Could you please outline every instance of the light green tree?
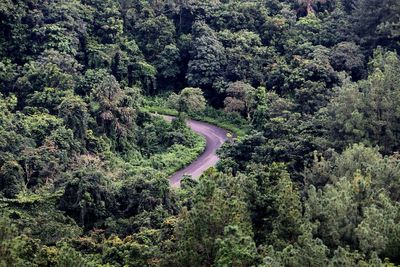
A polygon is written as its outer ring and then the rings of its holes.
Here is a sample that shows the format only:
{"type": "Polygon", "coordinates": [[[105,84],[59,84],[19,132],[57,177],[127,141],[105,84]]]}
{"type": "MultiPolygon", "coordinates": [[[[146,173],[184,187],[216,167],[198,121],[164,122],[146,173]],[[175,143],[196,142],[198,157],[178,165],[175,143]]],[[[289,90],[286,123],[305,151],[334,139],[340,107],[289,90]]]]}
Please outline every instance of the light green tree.
{"type": "Polygon", "coordinates": [[[196,112],[204,110],[206,105],[206,101],[200,88],[187,87],[182,90],[179,94],[172,93],[168,99],[169,105],[177,110],[180,114],[185,113],[196,112]]]}
{"type": "Polygon", "coordinates": [[[240,256],[244,264],[253,261],[254,257],[254,243],[248,238],[252,236],[250,220],[243,194],[242,182],[238,182],[234,177],[224,175],[211,170],[206,173],[200,180],[199,184],[195,191],[193,209],[181,213],[180,218],[181,222],[177,228],[178,249],[177,258],[179,266],[211,266],[217,263],[218,259],[222,264],[234,263],[235,256],[240,256]],[[246,245],[242,247],[243,251],[230,251],[228,256],[229,246],[234,246],[234,249],[239,249],[237,242],[239,240],[245,241],[246,245]]]}
{"type": "Polygon", "coordinates": [[[217,240],[217,244],[218,248],[216,256],[216,261],[215,265],[223,267],[224,266],[253,266],[256,262],[258,257],[255,243],[252,237],[243,233],[239,226],[234,225],[230,225],[225,227],[223,237],[217,240]]]}

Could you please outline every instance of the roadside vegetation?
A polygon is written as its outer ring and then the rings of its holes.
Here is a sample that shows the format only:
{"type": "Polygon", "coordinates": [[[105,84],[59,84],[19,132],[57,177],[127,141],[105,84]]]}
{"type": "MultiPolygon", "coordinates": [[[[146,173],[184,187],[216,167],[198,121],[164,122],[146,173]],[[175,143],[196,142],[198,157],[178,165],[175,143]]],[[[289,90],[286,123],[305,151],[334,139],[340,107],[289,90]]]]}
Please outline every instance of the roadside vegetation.
{"type": "MultiPolygon", "coordinates": [[[[209,123],[225,129],[233,133],[239,138],[245,136],[250,129],[250,125],[248,121],[242,117],[238,113],[226,112],[222,110],[216,109],[210,106],[206,106],[205,108],[199,111],[192,111],[185,114],[190,118],[209,123]]],[[[166,96],[145,97],[143,104],[143,110],[148,112],[161,114],[174,116],[178,116],[179,112],[170,105],[168,101],[169,96],[165,95],[166,96]]]]}

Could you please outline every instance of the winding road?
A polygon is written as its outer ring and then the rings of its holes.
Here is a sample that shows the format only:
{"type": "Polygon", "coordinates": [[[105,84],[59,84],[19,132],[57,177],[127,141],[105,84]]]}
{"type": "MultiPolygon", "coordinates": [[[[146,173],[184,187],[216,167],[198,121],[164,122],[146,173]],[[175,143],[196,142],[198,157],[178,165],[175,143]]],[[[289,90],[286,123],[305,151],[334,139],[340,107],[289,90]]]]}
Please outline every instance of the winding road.
{"type": "MultiPolygon", "coordinates": [[[[199,178],[204,171],[211,167],[215,166],[219,159],[216,153],[217,149],[221,147],[224,142],[228,140],[227,135],[228,131],[219,127],[207,123],[194,120],[188,120],[187,125],[195,132],[205,137],[206,141],[206,145],[205,149],[201,155],[194,161],[189,165],[180,170],[174,174],[169,178],[170,184],[173,187],[179,187],[181,179],[185,175],[191,175],[195,179],[199,178]]],[[[163,115],[164,119],[171,121],[175,117],[163,115]]]]}

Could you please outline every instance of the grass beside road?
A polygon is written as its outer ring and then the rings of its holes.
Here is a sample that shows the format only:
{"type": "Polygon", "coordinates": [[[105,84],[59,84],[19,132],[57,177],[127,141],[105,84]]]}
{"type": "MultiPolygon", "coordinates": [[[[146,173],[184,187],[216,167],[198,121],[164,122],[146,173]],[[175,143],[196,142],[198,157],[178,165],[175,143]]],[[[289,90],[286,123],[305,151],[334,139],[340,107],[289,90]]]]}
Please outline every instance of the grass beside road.
{"type": "MultiPolygon", "coordinates": [[[[206,122],[217,126],[225,129],[235,134],[236,136],[241,137],[245,136],[249,130],[249,126],[246,120],[242,118],[238,115],[233,113],[227,113],[221,110],[217,110],[211,107],[207,107],[203,112],[189,114],[189,117],[196,120],[206,122]]],[[[160,102],[160,99],[155,99],[155,102],[148,99],[145,101],[145,105],[141,110],[145,111],[164,115],[177,116],[179,111],[163,106],[163,102],[165,103],[165,100],[160,102]]]]}

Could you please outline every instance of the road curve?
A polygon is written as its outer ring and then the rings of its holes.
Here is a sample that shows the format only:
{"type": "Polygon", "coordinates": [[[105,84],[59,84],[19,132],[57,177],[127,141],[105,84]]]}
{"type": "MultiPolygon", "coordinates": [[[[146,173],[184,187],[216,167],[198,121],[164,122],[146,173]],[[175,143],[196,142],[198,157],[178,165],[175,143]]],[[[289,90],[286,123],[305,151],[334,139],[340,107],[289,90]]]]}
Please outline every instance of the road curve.
{"type": "MultiPolygon", "coordinates": [[[[204,151],[197,159],[187,166],[175,173],[169,178],[170,184],[173,187],[179,187],[181,179],[185,175],[191,175],[195,179],[199,178],[204,171],[211,167],[215,166],[219,159],[216,153],[217,149],[221,147],[224,142],[228,140],[227,135],[228,131],[219,127],[207,123],[194,120],[188,120],[187,125],[195,132],[205,137],[206,141],[206,146],[204,151]]],[[[163,116],[167,121],[172,121],[173,116],[163,116]]]]}

